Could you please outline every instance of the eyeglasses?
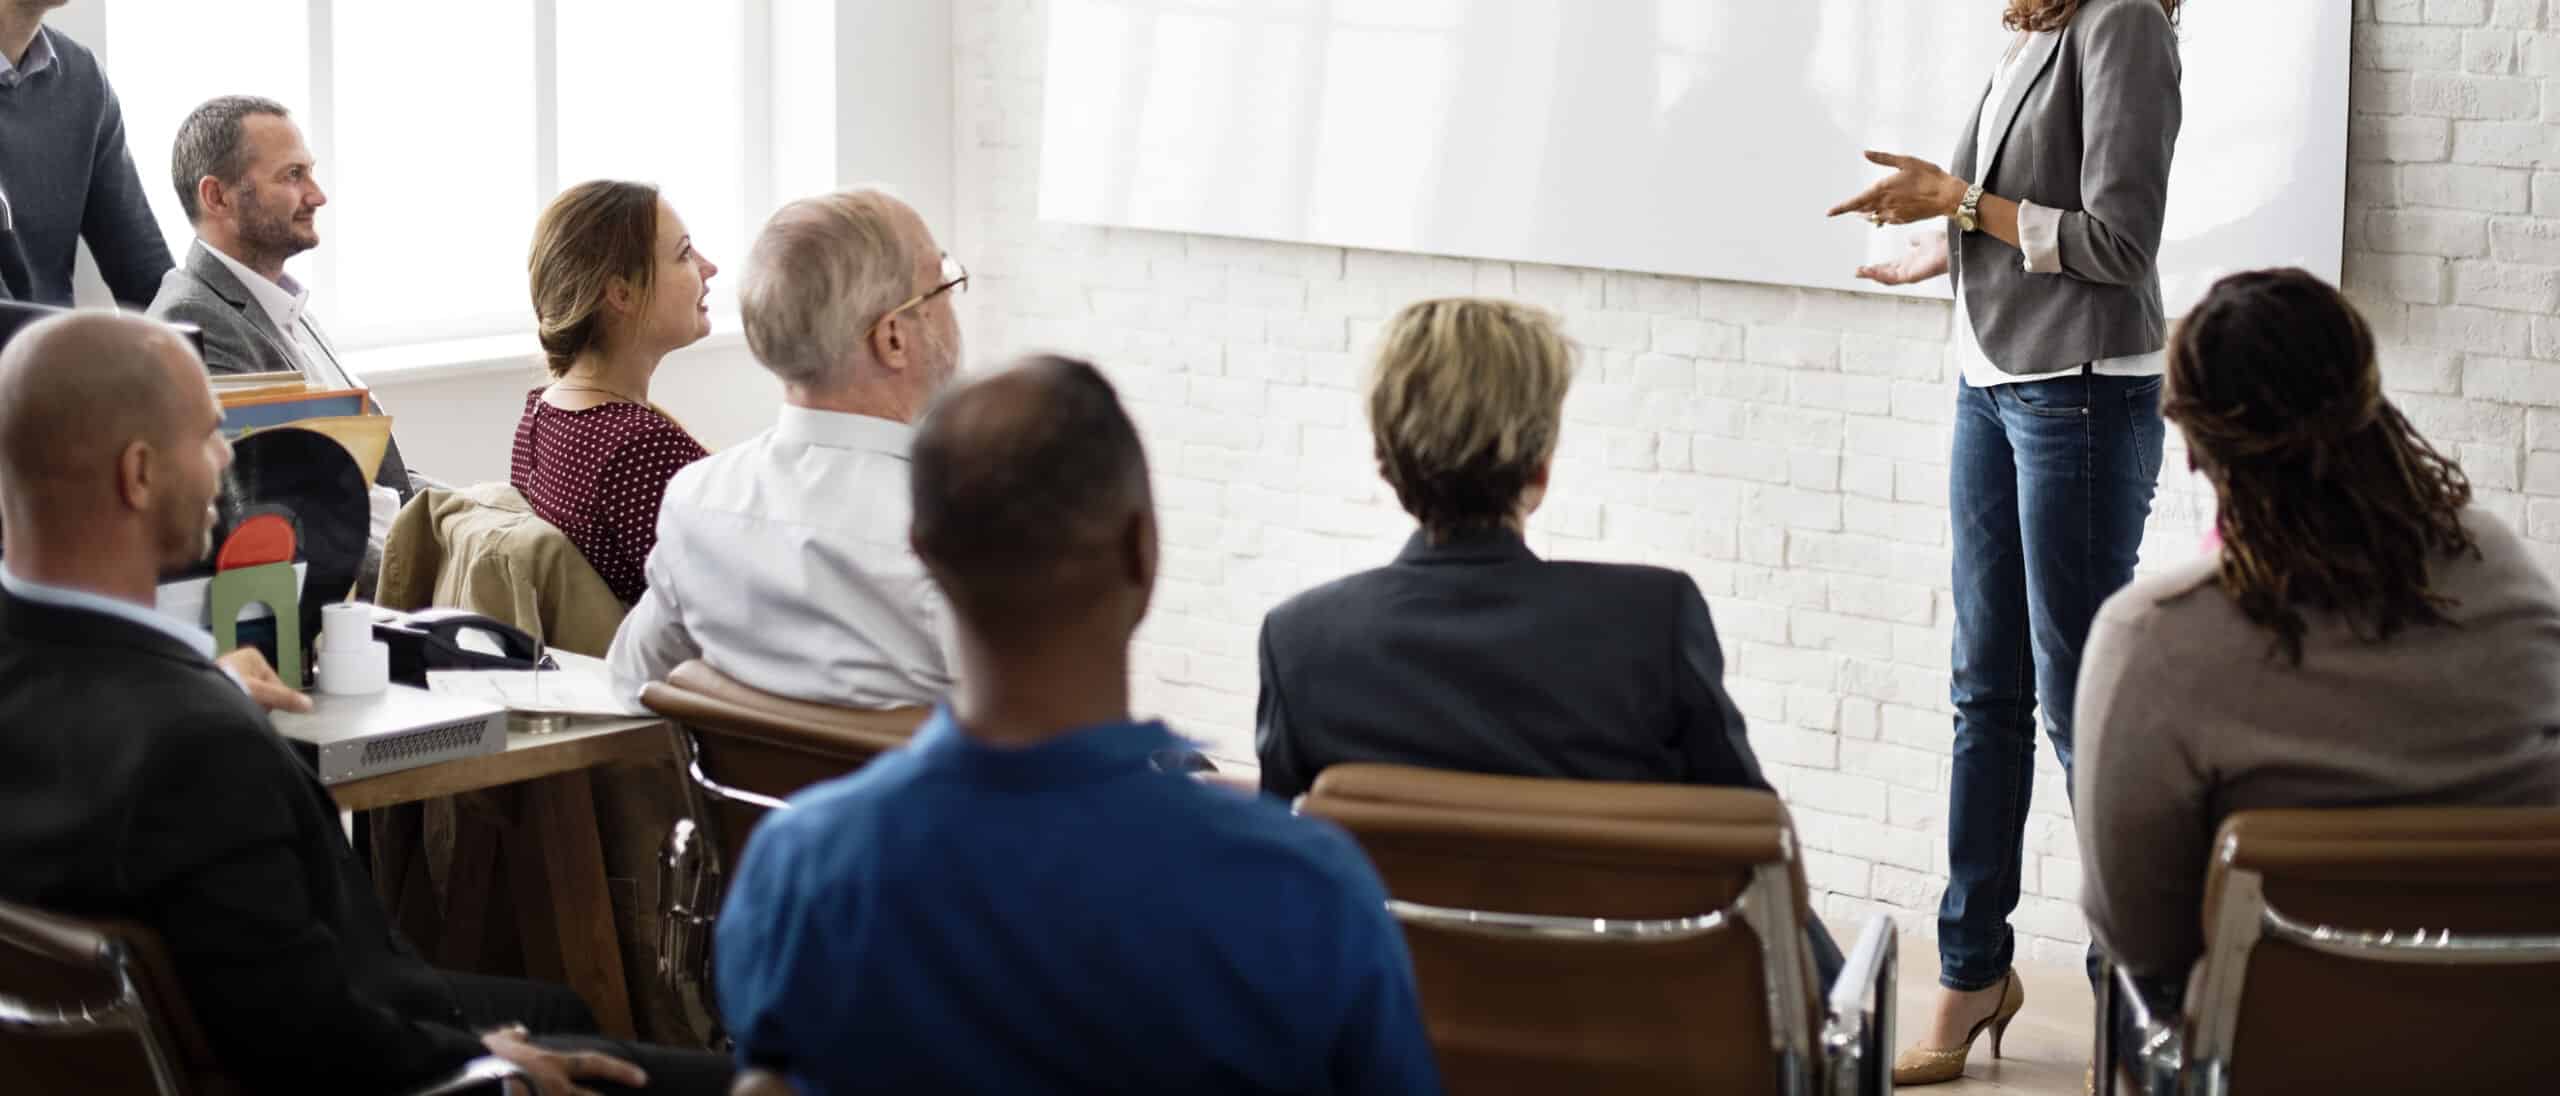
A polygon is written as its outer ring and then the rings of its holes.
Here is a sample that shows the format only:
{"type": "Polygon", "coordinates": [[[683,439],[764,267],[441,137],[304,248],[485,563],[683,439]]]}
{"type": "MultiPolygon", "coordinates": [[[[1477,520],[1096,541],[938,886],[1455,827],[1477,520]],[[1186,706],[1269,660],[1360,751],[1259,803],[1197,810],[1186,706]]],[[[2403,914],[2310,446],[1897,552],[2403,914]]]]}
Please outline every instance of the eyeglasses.
{"type": "Polygon", "coordinates": [[[940,281],[934,288],[914,296],[883,314],[866,333],[866,338],[890,319],[909,309],[917,307],[947,292],[965,292],[969,279],[969,274],[960,262],[946,252],[941,256],[940,281]]]}

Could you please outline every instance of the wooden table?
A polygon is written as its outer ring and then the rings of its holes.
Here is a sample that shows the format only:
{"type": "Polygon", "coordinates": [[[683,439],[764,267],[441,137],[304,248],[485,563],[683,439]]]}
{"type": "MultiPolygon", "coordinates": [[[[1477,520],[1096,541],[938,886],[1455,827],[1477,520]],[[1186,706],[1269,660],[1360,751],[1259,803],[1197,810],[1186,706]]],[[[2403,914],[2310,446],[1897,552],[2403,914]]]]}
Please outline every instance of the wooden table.
{"type": "MultiPolygon", "coordinates": [[[[505,752],[438,763],[334,785],[329,789],[343,810],[368,810],[512,785],[519,786],[532,840],[507,850],[528,966],[535,976],[556,978],[586,1000],[606,1036],[636,1039],[630,994],[610,899],[589,771],[604,766],[658,763],[671,757],[670,724],[654,718],[577,721],[564,730],[546,734],[510,733],[505,752]]],[[[454,890],[484,892],[490,867],[486,857],[456,857],[454,890]],[[459,878],[476,872],[476,883],[459,878]]],[[[478,916],[457,918],[476,932],[478,916]]]]}

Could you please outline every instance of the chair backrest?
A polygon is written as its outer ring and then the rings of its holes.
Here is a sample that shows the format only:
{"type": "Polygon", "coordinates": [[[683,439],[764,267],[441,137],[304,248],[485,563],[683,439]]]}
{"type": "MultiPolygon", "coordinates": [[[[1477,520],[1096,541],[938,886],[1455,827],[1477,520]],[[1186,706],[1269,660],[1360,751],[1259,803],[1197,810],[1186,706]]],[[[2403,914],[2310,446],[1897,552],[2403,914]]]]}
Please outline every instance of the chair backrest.
{"type": "Polygon", "coordinates": [[[879,755],[904,745],[929,714],[931,709],[853,710],[779,697],[744,686],[697,660],[681,664],[663,681],[644,686],[641,700],[650,710],[679,724],[687,751],[688,794],[695,804],[695,819],[711,828],[722,866],[733,869],[755,824],[779,802],[805,787],[852,772],[879,755]]]}
{"type": "Polygon", "coordinates": [[[1338,765],[1325,770],[1299,808],[1348,828],[1380,871],[1412,953],[1425,1015],[1448,1088],[1465,1092],[1793,1092],[1809,1084],[1816,1064],[1810,1035],[1820,1010],[1804,935],[1805,899],[1791,828],[1779,800],[1765,792],[1684,786],[1542,780],[1443,772],[1385,765],[1338,765]]]}
{"type": "Polygon", "coordinates": [[[2225,1092],[2372,1091],[2514,1092],[2546,1090],[2560,1064],[2552,1023],[2560,1014],[2560,808],[2390,808],[2243,812],[2228,819],[2216,839],[2208,877],[2204,974],[2185,1006],[2189,1070],[2225,1092]]]}
{"type": "Polygon", "coordinates": [[[195,1077],[209,1062],[152,934],[132,926],[65,917],[0,901],[0,1077],[9,1078],[11,1091],[180,1095],[204,1090],[195,1077]],[[180,1028],[193,1037],[193,1056],[183,1044],[180,1028]]]}

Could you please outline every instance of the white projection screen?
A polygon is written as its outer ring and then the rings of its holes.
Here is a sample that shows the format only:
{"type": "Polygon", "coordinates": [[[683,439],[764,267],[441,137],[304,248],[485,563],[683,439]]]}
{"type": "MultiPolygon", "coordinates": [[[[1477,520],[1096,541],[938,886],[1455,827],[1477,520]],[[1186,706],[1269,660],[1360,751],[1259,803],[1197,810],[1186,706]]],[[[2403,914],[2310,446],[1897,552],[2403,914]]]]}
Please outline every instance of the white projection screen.
{"type": "MultiPolygon", "coordinates": [[[[1917,227],[1877,232],[1853,218],[1827,222],[1821,214],[1880,175],[1857,155],[1870,146],[1947,163],[2009,37],[1997,24],[2005,0],[1052,0],[1049,18],[1039,214],[1044,220],[1886,293],[1852,276],[1861,263],[1898,254],[1917,227]]],[[[2180,313],[2221,273],[2268,265],[2299,265],[2336,281],[2343,244],[2351,6],[2343,0],[2189,0],[2181,26],[2185,109],[2162,257],[2168,307],[2180,313]]],[[[1903,292],[1946,296],[1944,279],[1903,292]]]]}

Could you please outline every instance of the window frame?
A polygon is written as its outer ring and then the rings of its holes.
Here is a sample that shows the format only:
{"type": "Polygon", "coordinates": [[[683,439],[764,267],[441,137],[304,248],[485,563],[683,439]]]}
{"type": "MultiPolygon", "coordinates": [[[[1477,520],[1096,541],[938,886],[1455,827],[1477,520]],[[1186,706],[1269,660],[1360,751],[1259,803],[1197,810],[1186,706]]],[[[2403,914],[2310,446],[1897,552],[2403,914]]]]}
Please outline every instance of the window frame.
{"type": "MultiPolygon", "coordinates": [[[[532,19],[532,173],[526,182],[537,210],[561,189],[559,0],[524,0],[532,19]]],[[[485,344],[492,339],[529,336],[537,329],[529,305],[504,311],[365,325],[331,324],[330,336],[344,351],[361,357],[388,350],[386,357],[407,358],[402,349],[445,342],[485,344]]],[[[380,0],[303,0],[308,87],[295,112],[325,179],[338,158],[339,97],[335,23],[343,3],[366,3],[380,0]]],[[[779,73],[776,64],[774,0],[724,0],[740,20],[740,83],[734,90],[744,148],[769,150],[774,132],[779,73]]],[[[751,152],[743,158],[735,221],[750,231],[776,204],[776,167],[773,154],[751,152]]],[[[336,249],[325,242],[297,263],[323,320],[336,311],[332,302],[341,296],[341,265],[336,249]]],[[[101,0],[81,29],[100,42],[113,80],[115,58],[105,9],[157,0],[101,0]]],[[[173,254],[183,254],[191,239],[171,240],[173,254]]]]}

